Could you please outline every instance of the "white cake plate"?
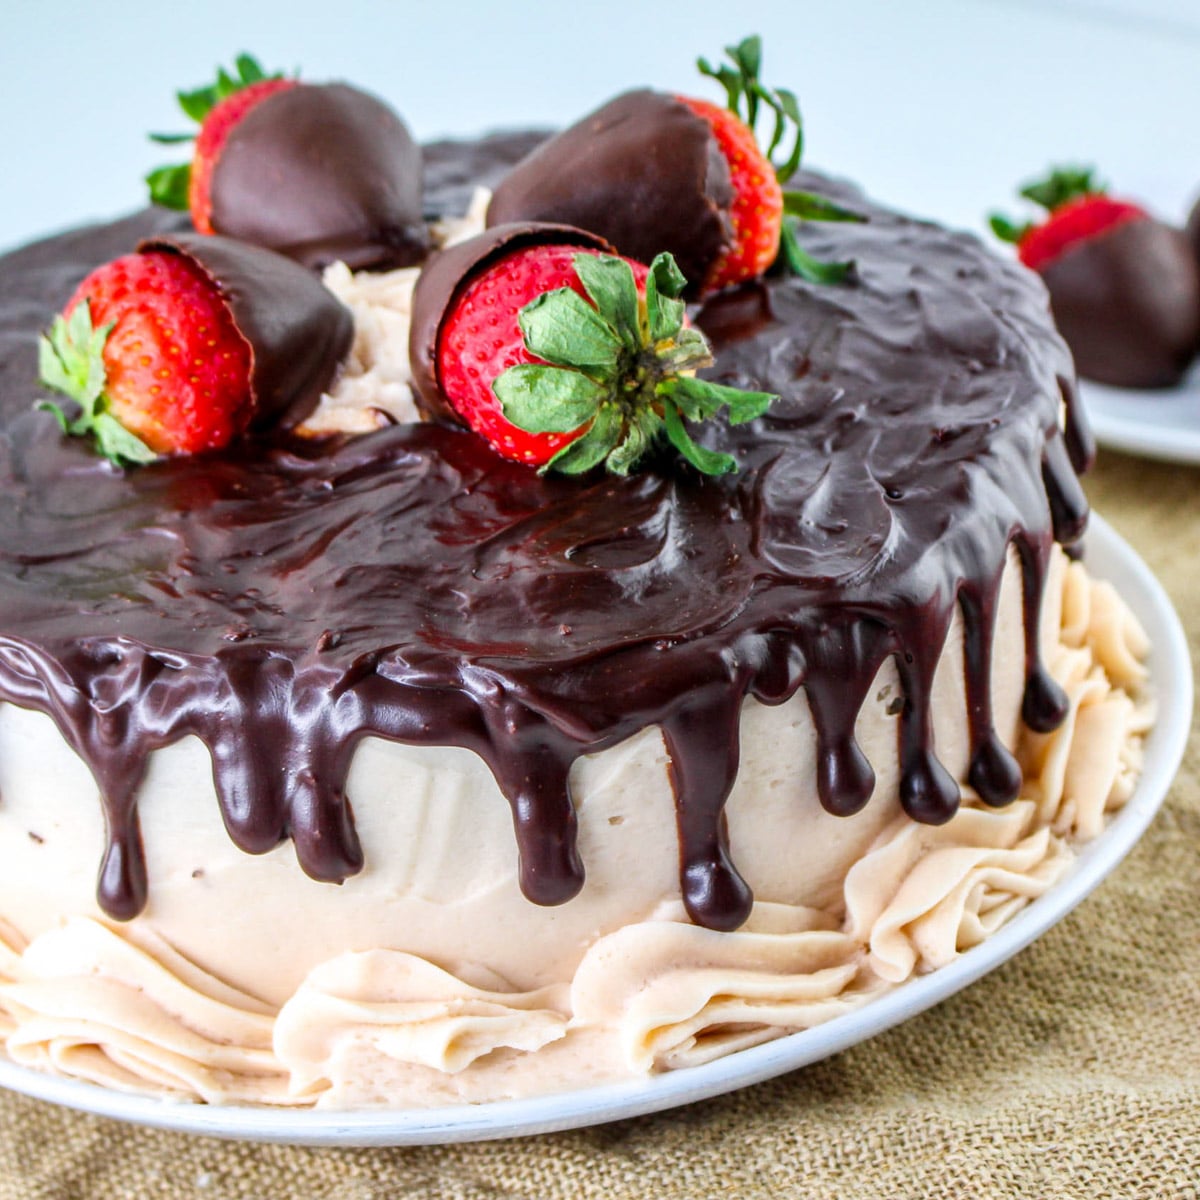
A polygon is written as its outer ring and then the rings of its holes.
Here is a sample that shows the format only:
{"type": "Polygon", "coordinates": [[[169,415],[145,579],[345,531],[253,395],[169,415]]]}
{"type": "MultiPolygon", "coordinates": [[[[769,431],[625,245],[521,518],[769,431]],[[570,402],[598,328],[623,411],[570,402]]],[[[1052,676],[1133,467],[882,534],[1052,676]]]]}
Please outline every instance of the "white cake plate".
{"type": "Polygon", "coordinates": [[[1192,672],[1185,635],[1169,599],[1141,559],[1105,522],[1093,515],[1085,557],[1092,573],[1115,584],[1154,642],[1149,664],[1159,718],[1147,741],[1144,772],[1132,798],[1097,839],[1084,846],[1066,876],[991,937],[932,974],[915,979],[828,1023],[699,1066],[646,1078],[536,1098],[422,1110],[340,1112],[191,1104],[120,1093],[0,1062],[0,1086],[97,1115],[168,1129],[228,1138],[313,1145],[384,1146],[461,1142],[559,1131],[636,1116],[691,1103],[774,1077],[830,1056],[903,1022],[964,988],[1008,960],[1066,916],[1118,865],[1144,832],[1168,791],[1184,752],[1192,717],[1192,672]]]}
{"type": "Polygon", "coordinates": [[[1079,380],[1079,391],[1097,440],[1102,445],[1131,454],[1179,463],[1200,464],[1200,367],[1195,367],[1176,388],[1160,390],[1128,389],[1111,387],[1084,380],[1079,380]]]}

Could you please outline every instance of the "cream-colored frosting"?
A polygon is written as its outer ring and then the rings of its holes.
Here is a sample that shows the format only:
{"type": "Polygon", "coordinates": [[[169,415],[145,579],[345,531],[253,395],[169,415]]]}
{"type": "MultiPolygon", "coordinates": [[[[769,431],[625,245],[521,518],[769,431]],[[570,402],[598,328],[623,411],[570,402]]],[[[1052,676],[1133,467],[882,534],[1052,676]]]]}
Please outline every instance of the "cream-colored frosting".
{"type": "MultiPolygon", "coordinates": [[[[418,421],[408,357],[409,333],[413,292],[420,270],[419,266],[378,273],[352,272],[344,263],[334,262],[324,271],[323,283],[351,311],[354,321],[355,336],[349,355],[330,390],[298,430],[303,434],[364,433],[388,424],[418,421]]],[[[446,247],[482,232],[491,192],[477,187],[466,215],[460,218],[445,218],[431,227],[435,246],[446,247]]]]}
{"type": "MultiPolygon", "coordinates": [[[[749,700],[743,714],[743,766],[728,808],[733,855],[758,897],[749,922],[731,934],[691,926],[679,901],[674,820],[663,742],[656,728],[576,765],[572,778],[588,881],[580,897],[557,909],[537,908],[519,894],[508,808],[483,764],[466,751],[364,742],[347,785],[368,859],[364,873],[335,888],[300,873],[289,845],[255,859],[236,850],[221,827],[203,747],[192,739],[155,753],[139,802],[150,869],[151,906],[133,923],[116,926],[96,910],[92,892],[103,834],[94,783],[45,716],[0,705],[0,1014],[0,1033],[13,1060],[111,1086],[216,1102],[347,1106],[445,1103],[516,1096],[699,1063],[839,1014],[975,945],[1063,875],[1075,840],[1093,837],[1131,793],[1150,712],[1140,698],[1147,638],[1112,588],[1057,557],[1042,632],[1050,669],[1072,699],[1069,719],[1052,735],[1021,734],[1018,748],[1027,776],[1021,800],[999,811],[968,802],[950,822],[937,828],[913,824],[897,808],[895,668],[884,668],[858,721],[857,733],[878,774],[876,796],[856,817],[824,814],[813,793],[815,738],[803,693],[773,709],[749,700]]],[[[1022,644],[1019,572],[1011,565],[1000,595],[994,694],[999,730],[1016,746],[1023,657],[1005,650],[1022,644]]],[[[961,623],[953,626],[934,685],[934,730],[939,756],[961,776],[966,764],[961,623]]]]}

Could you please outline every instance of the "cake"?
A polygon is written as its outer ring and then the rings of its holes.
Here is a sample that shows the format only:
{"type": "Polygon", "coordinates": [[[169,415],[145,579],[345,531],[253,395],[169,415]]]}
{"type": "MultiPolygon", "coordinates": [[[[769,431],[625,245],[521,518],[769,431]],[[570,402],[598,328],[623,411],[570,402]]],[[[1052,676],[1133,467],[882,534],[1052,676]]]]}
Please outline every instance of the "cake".
{"type": "MultiPolygon", "coordinates": [[[[692,314],[718,351],[712,378],[780,394],[766,418],[719,434],[741,469],[713,480],[666,460],[635,476],[564,479],[501,460],[468,430],[405,418],[406,374],[393,349],[411,278],[325,274],[356,312],[357,342],[342,377],[364,434],[338,433],[336,388],[300,434],[278,430],[216,453],[116,471],[35,408],[35,337],[94,265],[180,227],[159,209],[33,244],[0,259],[0,1025],[12,1060],[115,1088],[211,1102],[348,1107],[488,1101],[688,1066],[833,1017],[966,950],[1062,875],[1076,839],[1095,836],[1136,780],[1145,638],[1117,595],[1059,549],[1078,545],[1088,511],[1077,477],[1092,454],[1067,355],[1035,277],[959,234],[896,214],[816,175],[806,181],[868,219],[805,230],[812,254],[857,263],[855,280],[826,288],[779,276],[713,296],[692,314]]],[[[530,133],[425,148],[425,210],[457,215],[540,140],[530,133]]]]}

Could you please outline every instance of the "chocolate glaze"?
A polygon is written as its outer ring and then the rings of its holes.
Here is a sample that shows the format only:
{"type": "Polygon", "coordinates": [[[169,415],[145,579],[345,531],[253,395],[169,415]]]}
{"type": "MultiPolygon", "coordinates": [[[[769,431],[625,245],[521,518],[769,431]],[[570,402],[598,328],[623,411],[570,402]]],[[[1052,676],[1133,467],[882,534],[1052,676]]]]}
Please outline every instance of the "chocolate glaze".
{"type": "Polygon", "coordinates": [[[254,426],[261,428],[277,423],[295,425],[311,412],[350,349],[354,332],[352,315],[315,276],[289,259],[261,247],[223,237],[183,233],[143,239],[138,250],[165,250],[187,257],[211,279],[227,302],[237,328],[251,348],[251,392],[254,402],[254,426]]]}
{"type": "MultiPolygon", "coordinates": [[[[704,479],[672,459],[634,477],[553,478],[498,458],[473,434],[440,424],[405,425],[321,444],[274,432],[219,455],[175,459],[120,473],[35,410],[35,336],[91,267],[163,228],[155,212],[30,246],[0,261],[0,697],[48,713],[95,773],[109,827],[99,900],[117,918],[140,910],[148,882],[137,826],[136,791],[150,751],[191,733],[211,747],[218,800],[231,838],[249,852],[264,852],[290,835],[303,868],[316,879],[343,880],[364,860],[343,786],[356,743],[365,735],[476,750],[512,805],[524,892],[540,904],[567,901],[583,882],[567,776],[573,760],[657,724],[664,730],[676,793],[682,894],[694,920],[721,930],[739,925],[752,898],[731,857],[722,810],[738,765],[738,713],[746,695],[776,705],[804,686],[817,730],[819,798],[832,813],[854,813],[870,800],[873,773],[854,740],[855,718],[880,665],[893,658],[904,686],[898,733],[904,806],[920,821],[945,821],[959,799],[930,739],[929,687],[957,604],[965,622],[972,779],[990,804],[1010,800],[1016,775],[991,726],[989,649],[998,581],[1011,544],[1021,558],[1027,623],[1025,718],[1039,730],[1061,720],[1066,702],[1041,665],[1035,629],[1053,536],[1077,536],[1084,512],[1070,457],[1085,466],[1089,442],[1069,386],[1070,358],[1047,318],[1045,294],[1034,276],[987,253],[977,241],[871,207],[870,224],[813,226],[804,235],[813,254],[859,261],[858,283],[815,288],[791,277],[715,298],[696,317],[717,342],[716,380],[775,391],[782,397],[755,425],[697,431],[738,456],[738,474],[704,479]],[[1068,438],[1059,429],[1060,397],[1071,411],[1068,438]]],[[[522,143],[498,140],[430,148],[430,206],[466,178],[493,179],[522,143]]]]}
{"type": "Polygon", "coordinates": [[[732,229],[728,215],[733,196],[728,166],[706,122],[673,96],[639,89],[619,96],[541,145],[512,169],[497,187],[487,213],[488,226],[533,221],[579,226],[606,238],[624,255],[648,264],[659,251],[671,252],[690,286],[690,295],[697,295],[713,263],[732,240],[732,229]]]}
{"type": "Polygon", "coordinates": [[[231,131],[214,168],[211,189],[213,226],[219,233],[271,248],[317,270],[340,258],[354,268],[380,269],[410,265],[420,261],[428,250],[428,234],[422,219],[422,155],[404,124],[391,109],[373,96],[343,84],[306,85],[277,92],[253,107],[231,131]]]}
{"type": "Polygon", "coordinates": [[[413,298],[409,351],[415,397],[419,409],[429,418],[464,424],[442,391],[437,373],[437,347],[443,322],[455,298],[479,274],[507,254],[536,245],[567,244],[613,253],[615,249],[601,237],[570,226],[526,222],[495,227],[434,255],[420,272],[413,298]]]}
{"type": "Polygon", "coordinates": [[[1185,234],[1152,218],[1122,222],[1111,231],[1075,245],[1040,269],[1049,292],[1056,323],[1072,350],[1080,376],[1116,386],[1146,388],[1169,387],[1178,383],[1200,348],[1200,268],[1185,234]]]}

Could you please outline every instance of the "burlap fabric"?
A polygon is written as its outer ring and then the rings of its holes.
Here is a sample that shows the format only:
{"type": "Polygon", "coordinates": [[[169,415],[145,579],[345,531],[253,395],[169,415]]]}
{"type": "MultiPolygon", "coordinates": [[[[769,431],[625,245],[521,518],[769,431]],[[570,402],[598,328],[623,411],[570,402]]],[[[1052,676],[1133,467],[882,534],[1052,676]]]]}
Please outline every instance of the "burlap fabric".
{"type": "MultiPolygon", "coordinates": [[[[339,1200],[427,1197],[449,1200],[591,1198],[610,1200],[796,1197],[847,1200],[971,1198],[1200,1198],[1200,738],[1193,736],[1187,759],[1162,813],[1126,863],[1080,909],[1010,963],[936,1009],[864,1045],[781,1079],[678,1111],[584,1131],[516,1141],[398,1150],[321,1150],[228,1143],[132,1128],[0,1093],[0,1198],[304,1198],[339,1200]]],[[[1094,504],[1143,555],[1172,594],[1200,659],[1200,471],[1105,455],[1088,484],[1094,504]]]]}

